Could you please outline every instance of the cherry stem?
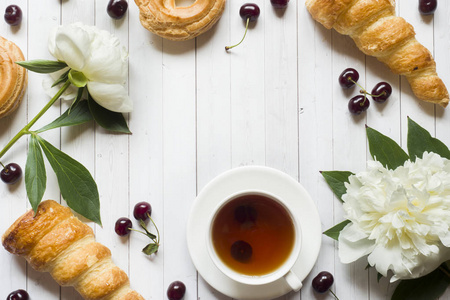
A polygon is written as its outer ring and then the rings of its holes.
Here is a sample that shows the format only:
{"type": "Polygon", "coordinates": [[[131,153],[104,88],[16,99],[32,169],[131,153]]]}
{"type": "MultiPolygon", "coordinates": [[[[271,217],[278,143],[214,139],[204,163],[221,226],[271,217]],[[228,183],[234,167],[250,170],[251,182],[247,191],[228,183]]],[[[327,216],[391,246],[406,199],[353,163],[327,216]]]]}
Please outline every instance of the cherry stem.
{"type": "Polygon", "coordinates": [[[42,116],[60,97],[64,92],[70,85],[70,81],[66,81],[64,84],[56,94],[33,119],[14,136],[8,143],[0,152],[0,158],[24,135],[30,133],[30,129],[42,116]]]}
{"type": "Polygon", "coordinates": [[[364,100],[360,105],[360,106],[364,106],[365,103],[367,99],[367,95],[368,94],[364,93],[364,100]]]}
{"type": "Polygon", "coordinates": [[[339,299],[334,292],[330,289],[331,290],[329,290],[332,295],[334,296],[336,300],[340,300],[339,299]]]}
{"type": "MultiPolygon", "coordinates": [[[[135,229],[131,228],[127,228],[130,230],[141,233],[149,237],[159,246],[160,242],[160,234],[158,228],[155,223],[151,217],[149,213],[147,213],[148,218],[150,219],[155,228],[157,232],[157,236],[156,240],[152,238],[149,236],[150,232],[149,231],[145,225],[145,223],[143,220],[139,221],[140,225],[145,231],[145,232],[135,229]]],[[[152,233],[151,235],[153,235],[152,233]]]]}
{"type": "MultiPolygon", "coordinates": [[[[128,228],[128,230],[134,231],[145,235],[148,236],[147,233],[133,228],[128,228]]],[[[159,244],[158,242],[153,239],[152,239],[155,243],[159,244]]]]}
{"type": "Polygon", "coordinates": [[[5,165],[0,161],[0,165],[4,168],[2,169],[6,169],[5,165]]]}
{"type": "Polygon", "coordinates": [[[381,94],[377,95],[371,94],[366,91],[365,88],[364,88],[359,84],[353,80],[349,77],[348,76],[348,80],[352,82],[358,86],[361,90],[360,89],[360,93],[374,97],[378,97],[382,96],[386,94],[387,93],[383,91],[381,94]]]}
{"type": "Polygon", "coordinates": [[[157,232],[157,242],[156,242],[159,246],[160,238],[160,234],[158,228],[155,223],[151,217],[149,213],[147,213],[147,214],[149,218],[153,224],[157,232]]]}
{"type": "Polygon", "coordinates": [[[360,92],[365,94],[368,95],[372,96],[373,97],[378,97],[382,96],[386,94],[386,92],[384,91],[380,94],[376,95],[368,93],[365,91],[361,90],[360,92]]]}
{"type": "Polygon", "coordinates": [[[350,78],[352,77],[348,77],[348,80],[354,83],[355,84],[361,89],[362,93],[367,94],[367,92],[364,87],[363,87],[358,83],[352,79],[350,78]]]}
{"type": "Polygon", "coordinates": [[[231,49],[237,46],[242,43],[245,38],[247,32],[250,19],[251,18],[247,18],[246,22],[246,26],[245,30],[244,35],[242,38],[240,42],[235,45],[231,46],[226,46],[225,49],[227,52],[230,48],[231,49]]]}

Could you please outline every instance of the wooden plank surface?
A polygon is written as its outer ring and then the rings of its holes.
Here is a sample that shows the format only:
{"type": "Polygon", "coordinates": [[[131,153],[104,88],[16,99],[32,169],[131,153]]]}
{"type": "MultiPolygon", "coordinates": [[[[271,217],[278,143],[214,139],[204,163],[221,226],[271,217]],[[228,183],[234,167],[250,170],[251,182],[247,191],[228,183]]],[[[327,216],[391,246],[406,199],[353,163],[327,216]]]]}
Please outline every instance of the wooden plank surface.
{"type": "MultiPolygon", "coordinates": [[[[250,28],[244,43],[228,52],[223,47],[239,41],[244,32],[244,24],[237,11],[244,2],[228,1],[222,19],[210,31],[190,41],[176,42],[165,40],[146,31],[139,22],[139,11],[133,1],[129,1],[129,10],[123,20],[113,20],[106,13],[107,0],[52,1],[0,0],[0,12],[9,4],[18,4],[25,14],[21,27],[11,27],[1,20],[0,34],[19,45],[27,59],[51,59],[47,46],[48,33],[55,25],[79,22],[96,26],[116,35],[129,52],[128,92],[134,103],[134,111],[126,116],[132,135],[112,134],[90,123],[78,127],[49,131],[43,137],[85,165],[94,176],[99,188],[103,227],[92,224],[98,241],[111,248],[114,261],[129,274],[133,287],[147,299],[166,299],[166,289],[173,280],[182,280],[187,286],[186,300],[230,300],[207,284],[196,271],[189,257],[186,238],[186,223],[191,206],[197,194],[217,175],[232,168],[247,165],[265,165],[281,170],[300,182],[310,193],[319,211],[323,230],[343,220],[341,204],[334,196],[320,175],[320,170],[347,170],[355,172],[362,170],[370,157],[365,134],[365,125],[375,128],[406,147],[407,115],[450,146],[449,114],[445,109],[417,100],[405,79],[393,74],[374,58],[363,55],[349,38],[327,29],[312,20],[302,0],[290,2],[286,10],[273,10],[269,0],[255,2],[261,7],[261,16],[250,28]],[[162,235],[161,249],[156,256],[147,257],[140,251],[149,241],[145,236],[135,233],[123,239],[114,233],[114,223],[121,216],[131,217],[134,205],[141,201],[149,201],[154,209],[152,215],[162,235]],[[367,113],[355,117],[348,112],[347,101],[357,93],[357,89],[343,91],[336,80],[346,67],[353,67],[360,72],[360,84],[369,90],[379,81],[387,81],[393,86],[393,94],[385,104],[372,103],[367,113]]],[[[289,294],[278,299],[331,299],[330,295],[316,295],[310,286],[311,280],[319,271],[328,270],[335,275],[334,289],[341,299],[389,299],[395,287],[384,278],[378,283],[375,270],[365,270],[365,259],[346,266],[339,261],[337,244],[327,237],[323,237],[319,257],[301,292],[289,294]]],[[[450,2],[441,0],[434,16],[422,17],[414,0],[397,0],[397,14],[413,24],[419,41],[431,51],[436,59],[438,72],[445,83],[450,84],[450,20],[450,2]]],[[[7,275],[0,282],[0,297],[5,298],[11,291],[21,288],[28,290],[32,299],[52,299],[78,300],[82,298],[71,288],[60,288],[48,274],[36,272],[21,259],[0,250],[0,264],[7,275]]],[[[29,72],[29,86],[22,105],[14,115],[0,120],[0,146],[4,144],[34,116],[49,99],[41,85],[44,75],[29,72]]],[[[15,186],[0,185],[0,231],[4,232],[15,219],[29,207],[23,180],[15,186]]],[[[25,167],[28,138],[23,138],[2,159],[3,163],[16,162],[25,167]]],[[[66,203],[60,197],[55,176],[48,165],[48,186],[44,197],[66,203]]],[[[50,122],[69,106],[66,102],[56,103],[38,123],[36,127],[50,122]]],[[[450,299],[449,291],[440,299],[450,299]]]]}

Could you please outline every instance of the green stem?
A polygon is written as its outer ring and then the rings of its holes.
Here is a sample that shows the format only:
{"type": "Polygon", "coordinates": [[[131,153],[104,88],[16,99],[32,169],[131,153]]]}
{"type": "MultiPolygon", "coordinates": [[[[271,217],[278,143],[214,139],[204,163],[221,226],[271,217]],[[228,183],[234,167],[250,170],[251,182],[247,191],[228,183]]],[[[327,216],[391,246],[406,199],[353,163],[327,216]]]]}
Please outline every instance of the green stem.
{"type": "Polygon", "coordinates": [[[157,243],[159,246],[160,240],[160,234],[158,228],[153,220],[148,213],[149,220],[150,219],[154,226],[157,232],[157,243]]]}
{"type": "Polygon", "coordinates": [[[334,296],[336,300],[340,300],[339,299],[334,292],[330,289],[331,290],[329,290],[332,295],[334,296]]]}
{"type": "MultiPolygon", "coordinates": [[[[145,232],[135,229],[131,228],[127,228],[132,231],[138,232],[147,236],[148,236],[145,232]]],[[[157,241],[155,241],[152,239],[155,243],[157,241]]]]}
{"type": "Polygon", "coordinates": [[[379,97],[386,94],[386,92],[382,92],[381,94],[377,95],[372,94],[367,92],[362,86],[355,81],[350,78],[348,78],[349,80],[355,84],[361,89],[360,92],[361,93],[365,95],[368,95],[374,97],[379,97]]]}
{"type": "Polygon", "coordinates": [[[0,158],[24,135],[29,133],[29,130],[39,119],[60,97],[64,92],[70,85],[70,81],[66,81],[59,91],[56,94],[33,119],[14,136],[9,142],[0,152],[0,158]]]}
{"type": "Polygon", "coordinates": [[[247,18],[246,22],[246,26],[244,35],[239,43],[235,45],[231,46],[226,46],[225,49],[227,52],[230,48],[231,49],[237,46],[242,43],[242,42],[245,38],[246,34],[248,30],[248,26],[249,24],[250,18],[247,18]]]}

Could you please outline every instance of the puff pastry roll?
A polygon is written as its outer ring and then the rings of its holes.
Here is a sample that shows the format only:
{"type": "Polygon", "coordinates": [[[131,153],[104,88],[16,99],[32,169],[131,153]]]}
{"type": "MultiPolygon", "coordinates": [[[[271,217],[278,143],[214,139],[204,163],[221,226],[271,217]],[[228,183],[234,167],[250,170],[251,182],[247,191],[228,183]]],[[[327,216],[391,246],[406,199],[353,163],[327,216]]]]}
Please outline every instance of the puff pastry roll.
{"type": "Polygon", "coordinates": [[[69,208],[63,206],[52,200],[46,200],[39,205],[36,216],[32,210],[21,216],[5,233],[2,238],[3,247],[11,253],[24,257],[34,269],[44,272],[49,272],[60,285],[67,286],[73,286],[81,295],[84,299],[91,300],[145,300],[142,296],[130,288],[129,280],[127,274],[112,262],[110,249],[96,242],[91,228],[74,216],[69,208]]]}
{"type": "Polygon", "coordinates": [[[306,0],[306,7],[314,19],[329,29],[333,28],[341,34],[348,35],[354,40],[359,49],[367,55],[373,56],[385,64],[396,74],[404,75],[410,84],[413,92],[419,99],[446,107],[449,101],[449,94],[443,82],[436,73],[436,64],[430,52],[416,40],[413,26],[400,17],[395,16],[394,0],[306,0]]]}

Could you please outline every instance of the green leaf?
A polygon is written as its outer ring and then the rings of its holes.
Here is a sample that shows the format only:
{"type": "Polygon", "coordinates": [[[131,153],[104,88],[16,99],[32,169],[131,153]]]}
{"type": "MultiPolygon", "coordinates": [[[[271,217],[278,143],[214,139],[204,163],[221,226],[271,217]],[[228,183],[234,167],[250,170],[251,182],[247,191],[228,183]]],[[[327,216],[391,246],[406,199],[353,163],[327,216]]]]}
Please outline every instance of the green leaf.
{"type": "Polygon", "coordinates": [[[349,183],[348,179],[350,175],[354,174],[348,171],[322,171],[321,173],[324,178],[334,193],[339,199],[342,203],[342,195],[346,194],[346,189],[344,184],[345,182],[349,183]]]}
{"type": "Polygon", "coordinates": [[[33,209],[36,214],[37,208],[41,201],[43,197],[44,193],[46,189],[46,183],[47,179],[44,161],[41,149],[37,140],[36,135],[32,134],[31,133],[30,138],[29,147],[26,164],[25,171],[25,182],[28,198],[33,209]]]}
{"type": "Polygon", "coordinates": [[[61,75],[52,85],[52,87],[54,87],[59,84],[62,83],[66,82],[68,79],[68,75],[71,69],[69,69],[61,75]]]}
{"type": "Polygon", "coordinates": [[[108,110],[100,105],[94,101],[89,94],[88,101],[90,110],[96,122],[102,127],[106,129],[114,132],[123,133],[131,133],[128,127],[124,117],[121,113],[113,112],[108,110]]]}
{"type": "Polygon", "coordinates": [[[67,64],[63,62],[58,61],[44,60],[30,60],[32,61],[27,61],[15,62],[19,65],[33,72],[40,73],[52,73],[60,70],[68,66],[67,65],[67,64]]]}
{"type": "Polygon", "coordinates": [[[82,88],[78,88],[77,95],[73,102],[72,103],[69,109],[68,110],[68,114],[70,114],[73,108],[78,105],[78,104],[81,100],[83,94],[84,88],[83,86],[82,88]]]}
{"type": "Polygon", "coordinates": [[[86,86],[88,80],[84,74],[82,72],[71,69],[68,75],[68,77],[71,83],[77,87],[81,88],[82,87],[86,86]]]}
{"type": "Polygon", "coordinates": [[[444,143],[437,139],[432,137],[429,132],[408,117],[408,133],[407,144],[409,155],[412,161],[415,161],[416,157],[422,158],[424,151],[433,152],[445,158],[450,159],[450,151],[444,143]]]}
{"type": "Polygon", "coordinates": [[[392,170],[404,164],[409,158],[405,151],[394,141],[388,137],[373,129],[368,126],[366,129],[370,152],[373,158],[380,162],[384,166],[392,170]]]}
{"type": "Polygon", "coordinates": [[[143,248],[142,253],[143,251],[146,255],[150,255],[156,253],[157,253],[159,246],[159,245],[155,243],[150,243],[152,244],[149,244],[145,247],[143,248]]]}
{"type": "Polygon", "coordinates": [[[38,133],[57,128],[61,127],[77,125],[82,124],[89,121],[93,119],[89,109],[87,101],[80,101],[72,110],[70,114],[69,113],[70,108],[67,110],[59,117],[49,124],[36,131],[38,133]]]}
{"type": "Polygon", "coordinates": [[[339,235],[342,230],[343,230],[345,226],[351,222],[350,220],[346,220],[342,222],[329,229],[322,233],[324,234],[335,240],[338,240],[339,235]]]}
{"type": "Polygon", "coordinates": [[[401,281],[399,285],[396,288],[392,296],[391,300],[429,300],[436,299],[442,295],[448,287],[449,283],[446,278],[447,277],[439,268],[429,274],[422,277],[416,279],[406,280],[401,281]]]}
{"type": "Polygon", "coordinates": [[[146,234],[150,239],[154,240],[158,237],[157,236],[149,232],[144,221],[140,219],[139,222],[139,223],[141,227],[142,228],[143,228],[146,233],[146,234]]]}
{"type": "Polygon", "coordinates": [[[84,166],[43,139],[41,137],[37,136],[39,143],[43,150],[45,155],[56,174],[61,193],[70,208],[86,218],[93,221],[98,224],[101,225],[99,196],[96,183],[89,172],[84,166]]]}

